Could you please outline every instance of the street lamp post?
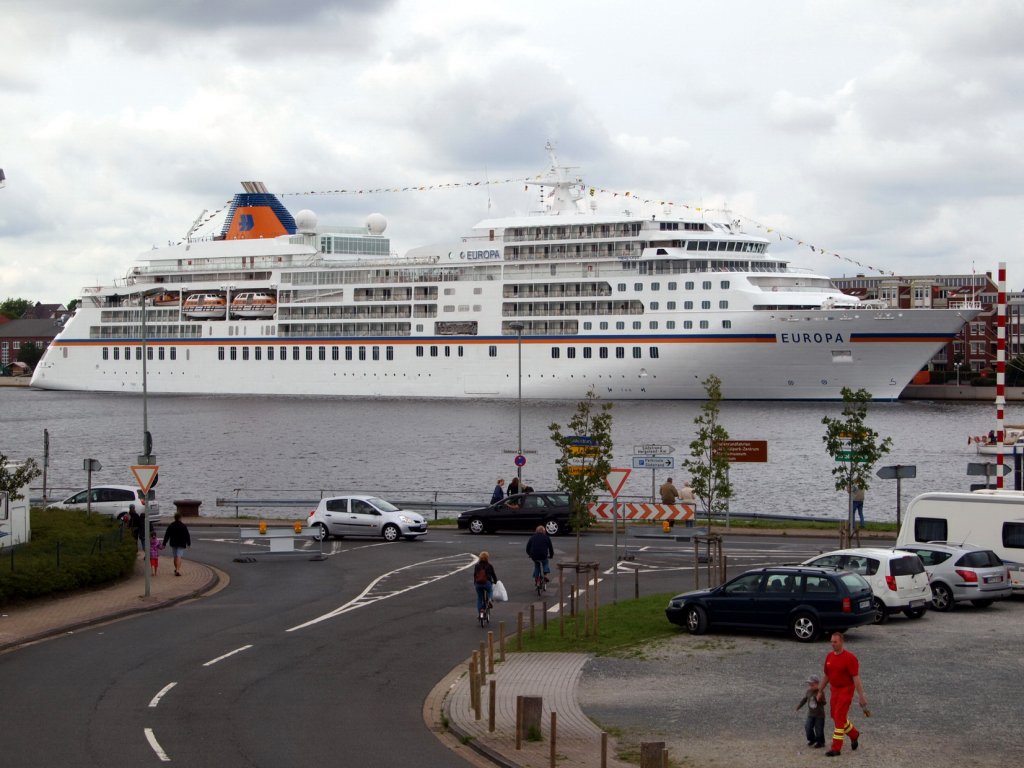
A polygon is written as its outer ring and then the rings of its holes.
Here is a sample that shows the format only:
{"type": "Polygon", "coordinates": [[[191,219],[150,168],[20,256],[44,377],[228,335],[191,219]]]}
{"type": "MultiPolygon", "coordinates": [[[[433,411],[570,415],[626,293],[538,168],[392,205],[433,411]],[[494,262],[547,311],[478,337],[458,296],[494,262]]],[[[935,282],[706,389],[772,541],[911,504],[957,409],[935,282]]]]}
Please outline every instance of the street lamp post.
{"type": "MultiPolygon", "coordinates": [[[[155,458],[152,453],[152,439],[148,427],[148,404],[147,363],[148,355],[147,340],[148,334],[147,323],[146,300],[149,295],[156,291],[147,291],[143,290],[140,294],[141,336],[140,348],[142,363],[143,436],[143,453],[137,458],[140,465],[155,465],[155,458]]],[[[150,516],[146,508],[143,516],[144,520],[142,545],[144,558],[145,592],[146,597],[151,596],[151,570],[149,566],[149,544],[151,525],[150,516]]]]}
{"type": "MultiPolygon", "coordinates": [[[[511,322],[508,327],[516,332],[517,336],[517,350],[518,364],[517,368],[518,374],[518,394],[517,398],[518,408],[518,435],[517,456],[521,456],[523,451],[522,438],[522,333],[525,325],[521,322],[511,322]]],[[[521,465],[517,464],[517,478],[521,481],[522,469],[521,465]]]]}

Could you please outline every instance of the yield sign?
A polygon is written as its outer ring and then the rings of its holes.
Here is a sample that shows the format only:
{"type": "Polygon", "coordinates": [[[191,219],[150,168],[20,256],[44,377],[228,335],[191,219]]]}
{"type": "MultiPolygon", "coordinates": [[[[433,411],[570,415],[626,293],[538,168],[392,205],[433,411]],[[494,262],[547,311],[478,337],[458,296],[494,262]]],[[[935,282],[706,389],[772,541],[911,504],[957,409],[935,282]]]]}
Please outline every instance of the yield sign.
{"type": "Polygon", "coordinates": [[[631,469],[627,468],[611,468],[606,477],[606,484],[613,498],[616,498],[624,484],[631,473],[631,469]]]}
{"type": "Polygon", "coordinates": [[[132,465],[131,470],[144,496],[148,496],[150,488],[158,472],[159,467],[154,465],[132,465]]]}

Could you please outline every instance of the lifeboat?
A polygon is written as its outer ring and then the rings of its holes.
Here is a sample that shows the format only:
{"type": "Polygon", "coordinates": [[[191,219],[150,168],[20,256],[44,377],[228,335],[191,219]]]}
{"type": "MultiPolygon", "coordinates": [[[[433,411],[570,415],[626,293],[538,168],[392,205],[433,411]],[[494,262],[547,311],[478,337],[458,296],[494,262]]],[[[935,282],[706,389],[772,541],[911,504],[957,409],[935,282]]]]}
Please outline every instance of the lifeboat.
{"type": "Polygon", "coordinates": [[[185,301],[181,312],[186,316],[197,319],[217,319],[224,318],[226,313],[226,300],[224,296],[217,294],[191,294],[185,301]]]}
{"type": "Polygon", "coordinates": [[[263,292],[240,292],[232,297],[230,310],[233,317],[246,318],[262,318],[273,317],[276,311],[276,296],[263,292]]]}
{"type": "Polygon", "coordinates": [[[158,307],[173,307],[178,306],[180,299],[180,294],[168,292],[164,292],[153,296],[152,301],[153,306],[158,307]]]}

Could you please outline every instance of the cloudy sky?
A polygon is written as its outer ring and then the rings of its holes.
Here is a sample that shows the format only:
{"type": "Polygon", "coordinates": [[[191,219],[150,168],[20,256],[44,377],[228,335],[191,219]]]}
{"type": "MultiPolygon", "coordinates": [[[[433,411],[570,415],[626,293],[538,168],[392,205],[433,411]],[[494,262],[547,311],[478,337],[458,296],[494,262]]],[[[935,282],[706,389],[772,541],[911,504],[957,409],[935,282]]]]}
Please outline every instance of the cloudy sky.
{"type": "Polygon", "coordinates": [[[430,191],[284,197],[290,210],[316,210],[322,223],[360,225],[371,211],[385,214],[396,251],[458,235],[482,217],[529,211],[532,199],[517,181],[546,169],[545,141],[556,142],[562,163],[577,167],[608,210],[621,210],[624,191],[642,199],[724,209],[785,235],[775,253],[831,275],[990,271],[1006,259],[1011,287],[1024,285],[1024,260],[1019,258],[1024,197],[1024,2],[1012,1],[848,2],[520,0],[422,2],[357,0],[3,0],[0,88],[0,165],[8,179],[0,194],[0,296],[66,303],[84,287],[122,277],[138,254],[181,238],[201,212],[220,209],[244,180],[260,180],[279,193],[436,186],[430,191]],[[445,186],[489,180],[491,186],[445,186]]]}

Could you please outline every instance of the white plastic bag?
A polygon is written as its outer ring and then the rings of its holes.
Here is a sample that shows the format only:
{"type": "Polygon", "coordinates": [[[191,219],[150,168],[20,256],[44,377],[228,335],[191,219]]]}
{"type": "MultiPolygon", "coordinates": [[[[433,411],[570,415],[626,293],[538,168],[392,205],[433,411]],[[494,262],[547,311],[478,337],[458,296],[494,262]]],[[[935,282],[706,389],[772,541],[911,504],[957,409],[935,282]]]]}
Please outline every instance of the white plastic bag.
{"type": "Polygon", "coordinates": [[[504,602],[508,601],[508,596],[507,591],[502,582],[499,580],[494,584],[493,591],[493,600],[497,602],[504,602]]]}

